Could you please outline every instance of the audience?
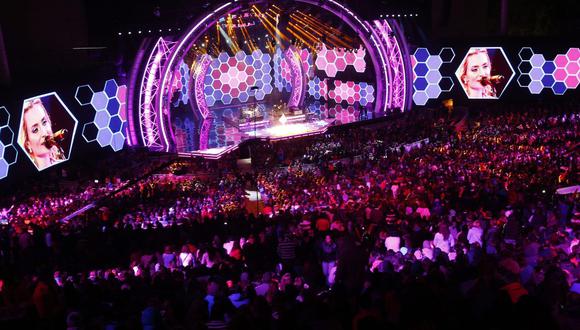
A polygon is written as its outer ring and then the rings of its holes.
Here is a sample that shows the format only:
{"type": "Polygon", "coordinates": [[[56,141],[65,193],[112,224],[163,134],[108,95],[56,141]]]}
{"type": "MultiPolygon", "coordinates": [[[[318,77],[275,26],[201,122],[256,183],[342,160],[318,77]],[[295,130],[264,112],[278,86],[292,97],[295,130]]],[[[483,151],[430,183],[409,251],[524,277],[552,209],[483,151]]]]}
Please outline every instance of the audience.
{"type": "Polygon", "coordinates": [[[235,167],[235,154],[214,164],[199,160],[178,161],[150,175],[92,183],[76,193],[57,192],[7,201],[2,207],[0,237],[0,324],[8,328],[29,328],[266,329],[379,329],[440,329],[578,328],[580,260],[579,195],[558,195],[556,189],[578,184],[579,157],[575,149],[580,139],[580,115],[575,105],[502,109],[470,113],[467,127],[456,124],[455,114],[432,110],[396,115],[374,128],[338,128],[322,136],[255,146],[252,172],[245,173],[235,167]],[[96,206],[78,215],[62,219],[90,202],[96,206]],[[246,191],[257,191],[262,199],[250,202],[246,191]]]}

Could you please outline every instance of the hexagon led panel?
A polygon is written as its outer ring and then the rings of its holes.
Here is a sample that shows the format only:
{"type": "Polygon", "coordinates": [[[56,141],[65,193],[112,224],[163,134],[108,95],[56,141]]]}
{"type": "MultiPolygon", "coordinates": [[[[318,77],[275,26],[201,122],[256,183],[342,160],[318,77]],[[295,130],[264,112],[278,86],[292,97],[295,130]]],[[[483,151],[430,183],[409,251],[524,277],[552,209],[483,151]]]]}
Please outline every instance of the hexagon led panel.
{"type": "Polygon", "coordinates": [[[313,78],[315,79],[309,81],[308,84],[308,94],[314,97],[315,99],[319,100],[322,98],[326,100],[327,99],[328,89],[327,79],[322,80],[318,77],[313,78]]]}
{"type": "Polygon", "coordinates": [[[88,143],[96,141],[103,148],[109,146],[116,152],[122,149],[126,140],[127,118],[126,102],[127,96],[127,87],[124,85],[119,86],[113,78],[105,82],[104,87],[102,91],[93,92],[93,89],[88,85],[78,86],[75,97],[80,105],[87,105],[84,101],[89,99],[88,92],[92,92],[89,103],[95,112],[94,117],[92,121],[83,125],[82,136],[88,143]]]}
{"type": "Polygon", "coordinates": [[[353,66],[356,72],[361,73],[365,72],[366,68],[366,63],[364,58],[366,54],[366,50],[361,46],[357,51],[347,51],[343,49],[328,49],[324,43],[318,51],[315,62],[316,68],[325,72],[328,77],[335,77],[338,72],[345,71],[347,66],[353,66]]]}
{"type": "Polygon", "coordinates": [[[455,56],[455,54],[452,48],[442,48],[438,54],[431,54],[427,48],[417,48],[411,57],[411,61],[413,69],[413,88],[414,86],[413,100],[416,105],[425,105],[429,100],[438,98],[442,92],[449,92],[454,86],[453,80],[448,76],[442,76],[440,69],[443,64],[452,62],[455,56]]]}
{"type": "Polygon", "coordinates": [[[370,103],[374,102],[374,87],[364,82],[358,83],[351,81],[344,82],[336,80],[334,81],[335,89],[328,92],[328,97],[338,103],[345,101],[350,105],[352,105],[356,102],[363,106],[365,106],[370,103]]]}
{"type": "Polygon", "coordinates": [[[265,96],[271,93],[273,89],[271,84],[272,80],[271,72],[272,68],[270,63],[271,59],[270,55],[263,53],[259,49],[250,54],[246,54],[242,51],[238,52],[234,57],[230,57],[227,53],[222,53],[212,61],[204,82],[204,90],[207,106],[212,106],[218,101],[226,105],[231,104],[232,100],[237,99],[243,102],[247,102],[250,96],[255,96],[256,100],[263,100],[265,96]],[[259,88],[256,90],[252,90],[253,85],[259,88]]]}
{"type": "Polygon", "coordinates": [[[177,99],[173,102],[173,106],[177,107],[181,103],[187,105],[189,100],[190,88],[189,84],[190,80],[190,70],[188,66],[185,62],[181,61],[180,65],[175,71],[173,77],[173,91],[172,95],[177,92],[177,99]]]}
{"type": "Polygon", "coordinates": [[[0,180],[8,176],[9,167],[15,163],[17,159],[18,152],[13,144],[14,140],[14,133],[10,127],[9,128],[10,115],[6,108],[3,106],[0,107],[0,180]]]}
{"type": "Polygon", "coordinates": [[[345,108],[337,104],[337,105],[333,106],[328,109],[328,114],[329,118],[335,118],[338,124],[344,124],[351,123],[357,120],[359,115],[359,111],[353,106],[348,106],[345,108]]]}
{"type": "Polygon", "coordinates": [[[563,95],[568,89],[576,89],[580,84],[580,48],[569,48],[565,54],[557,54],[553,60],[547,60],[543,54],[535,53],[531,47],[524,47],[518,53],[521,60],[518,69],[521,75],[518,79],[518,83],[520,87],[527,88],[533,94],[540,94],[543,89],[551,89],[555,95],[563,95]]]}

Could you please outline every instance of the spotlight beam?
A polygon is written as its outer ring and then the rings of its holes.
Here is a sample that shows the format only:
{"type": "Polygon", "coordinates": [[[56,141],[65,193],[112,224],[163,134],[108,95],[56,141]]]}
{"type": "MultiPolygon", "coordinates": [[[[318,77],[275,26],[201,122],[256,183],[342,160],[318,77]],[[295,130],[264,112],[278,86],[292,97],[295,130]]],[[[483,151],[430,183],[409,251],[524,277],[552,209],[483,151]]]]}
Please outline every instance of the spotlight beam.
{"type": "Polygon", "coordinates": [[[313,50],[316,48],[305,40],[299,35],[289,27],[288,26],[287,31],[291,34],[292,34],[295,38],[299,40],[303,43],[308,47],[313,50]]]}
{"type": "Polygon", "coordinates": [[[269,21],[265,14],[263,14],[254,4],[253,8],[258,14],[258,16],[263,25],[266,26],[266,23],[270,28],[268,29],[267,27],[267,29],[272,35],[276,35],[280,37],[287,42],[291,41],[278,29],[269,21]],[[274,32],[271,31],[276,31],[274,32]]]}

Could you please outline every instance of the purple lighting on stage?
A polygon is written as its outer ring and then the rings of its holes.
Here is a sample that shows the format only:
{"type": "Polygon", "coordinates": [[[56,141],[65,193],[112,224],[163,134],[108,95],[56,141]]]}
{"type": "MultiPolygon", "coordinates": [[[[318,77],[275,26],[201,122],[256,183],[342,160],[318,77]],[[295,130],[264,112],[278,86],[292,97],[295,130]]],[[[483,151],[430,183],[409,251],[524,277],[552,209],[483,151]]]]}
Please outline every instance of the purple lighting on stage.
{"type": "Polygon", "coordinates": [[[155,107],[155,100],[159,91],[159,86],[163,65],[167,59],[171,49],[171,44],[160,37],[151,53],[146,65],[145,72],[142,77],[139,98],[139,119],[141,130],[141,134],[143,145],[156,150],[163,148],[158,126],[158,112],[155,107]]]}
{"type": "Polygon", "coordinates": [[[407,74],[405,70],[405,63],[402,52],[393,29],[392,29],[387,20],[377,21],[374,22],[376,27],[380,33],[381,38],[386,47],[387,57],[391,72],[391,85],[390,92],[391,94],[389,107],[394,108],[404,109],[406,104],[406,96],[407,92],[406,79],[407,74]]]}
{"type": "MultiPolygon", "coordinates": [[[[328,48],[324,44],[321,49],[324,55],[312,53],[307,49],[294,49],[292,45],[278,45],[271,55],[257,48],[250,54],[238,50],[234,55],[229,55],[219,48],[210,51],[218,57],[190,56],[192,48],[225,15],[237,13],[242,6],[237,2],[228,2],[192,24],[189,30],[175,42],[161,58],[154,56],[160,51],[156,48],[150,59],[144,76],[140,98],[140,119],[143,144],[157,150],[176,150],[176,145],[198,148],[185,134],[188,130],[186,114],[173,112],[172,105],[188,102],[188,97],[193,98],[192,109],[202,115],[192,119],[200,133],[199,148],[215,148],[237,143],[248,138],[247,134],[238,132],[238,139],[230,137],[243,127],[241,121],[247,117],[249,112],[238,107],[248,102],[259,101],[266,107],[274,101],[266,96],[272,94],[274,86],[281,92],[286,89],[283,95],[276,93],[276,97],[286,98],[287,106],[292,109],[292,126],[302,116],[302,121],[312,121],[311,116],[304,115],[301,108],[307,95],[319,100],[330,99],[327,77],[335,77],[340,72],[365,74],[355,78],[344,76],[348,81],[333,81],[332,100],[338,103],[343,101],[350,106],[335,122],[342,123],[360,120],[356,106],[373,106],[373,112],[379,116],[389,107],[398,107],[404,110],[410,87],[406,86],[404,71],[409,69],[403,55],[399,39],[385,40],[374,26],[361,20],[349,9],[333,0],[323,2],[307,0],[295,0],[297,4],[308,4],[334,15],[338,22],[352,29],[358,36],[352,46],[344,48],[328,48]],[[314,69],[324,67],[322,76],[315,77],[314,69]],[[179,144],[174,135],[174,129],[179,129],[179,144]],[[372,71],[367,70],[369,63],[373,64],[372,71]],[[399,88],[391,92],[391,84],[399,88]],[[180,93],[179,97],[171,96],[175,92],[180,93]],[[191,87],[191,96],[186,87],[191,87]],[[186,70],[192,78],[186,77],[186,70]],[[368,55],[372,62],[366,61],[368,55]]],[[[268,110],[259,113],[260,121],[264,121],[273,126],[277,120],[268,110]]],[[[291,132],[297,127],[287,127],[288,138],[299,135],[291,132]]],[[[327,125],[331,125],[335,118],[329,118],[327,125]]],[[[309,128],[307,134],[318,132],[309,128]]],[[[385,22],[385,30],[390,27],[385,22]]]]}
{"type": "Polygon", "coordinates": [[[299,107],[302,98],[304,87],[304,79],[302,71],[301,59],[299,55],[293,47],[289,47],[286,52],[285,55],[286,60],[288,61],[291,72],[292,86],[292,90],[290,98],[287,105],[291,108],[295,107],[299,107]]]}
{"type": "Polygon", "coordinates": [[[205,120],[209,115],[209,110],[205,99],[204,88],[204,80],[206,76],[212,61],[210,55],[203,55],[199,61],[199,62],[194,73],[195,84],[194,90],[196,103],[199,111],[205,120]]]}
{"type": "MultiPolygon", "coordinates": [[[[220,15],[223,10],[225,10],[233,4],[232,2],[227,2],[210,13],[196,23],[188,32],[184,37],[182,37],[176,47],[172,49],[172,53],[167,63],[166,67],[169,68],[165,72],[160,82],[160,89],[164,92],[170,82],[169,77],[175,61],[185,45],[190,42],[196,40],[189,40],[199,29],[204,30],[209,27],[208,21],[211,17],[220,15]]],[[[168,138],[163,117],[159,121],[163,138],[165,151],[169,151],[171,145],[168,138]]],[[[170,104],[164,104],[164,97],[158,98],[159,113],[163,116],[165,109],[169,115],[169,110],[164,108],[164,106],[168,108],[170,104]]]]}

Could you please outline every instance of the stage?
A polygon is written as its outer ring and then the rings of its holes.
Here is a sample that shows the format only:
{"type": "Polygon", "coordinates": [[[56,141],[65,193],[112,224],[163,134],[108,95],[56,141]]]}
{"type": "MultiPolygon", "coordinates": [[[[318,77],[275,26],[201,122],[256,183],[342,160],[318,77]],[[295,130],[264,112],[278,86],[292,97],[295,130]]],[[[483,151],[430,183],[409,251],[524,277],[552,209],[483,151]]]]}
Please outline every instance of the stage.
{"type": "Polygon", "coordinates": [[[184,130],[176,132],[177,140],[183,142],[177,144],[178,154],[183,157],[197,156],[209,159],[218,159],[228,153],[237,149],[240,143],[255,139],[274,141],[320,134],[327,132],[328,128],[336,124],[337,118],[325,111],[310,111],[306,109],[281,110],[264,104],[259,104],[254,106],[226,107],[212,109],[213,115],[205,119],[198,131],[200,135],[191,137],[191,133],[184,130]],[[187,143],[188,138],[200,141],[199,145],[189,149],[187,143]]]}

